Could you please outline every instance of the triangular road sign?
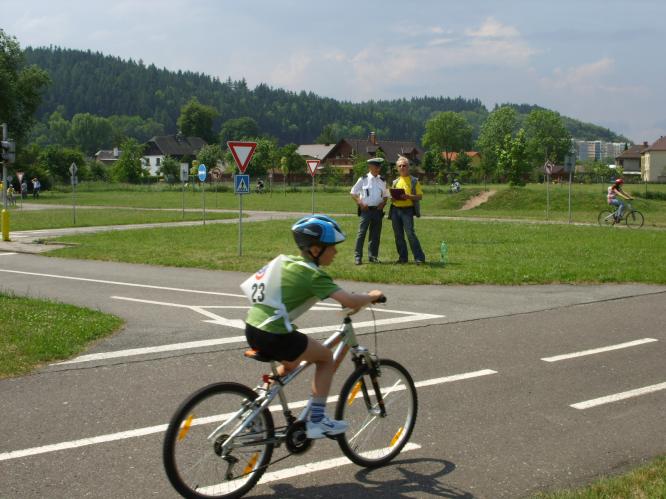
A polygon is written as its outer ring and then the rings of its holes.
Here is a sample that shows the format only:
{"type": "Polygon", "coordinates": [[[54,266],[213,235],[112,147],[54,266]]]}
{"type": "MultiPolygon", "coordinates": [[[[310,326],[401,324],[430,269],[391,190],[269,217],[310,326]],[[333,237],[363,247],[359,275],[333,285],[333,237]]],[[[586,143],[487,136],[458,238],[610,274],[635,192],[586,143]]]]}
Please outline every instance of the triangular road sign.
{"type": "Polygon", "coordinates": [[[312,159],[310,160],[306,160],[306,162],[312,176],[315,176],[316,172],[317,169],[320,163],[320,160],[316,160],[312,159]]]}
{"type": "Polygon", "coordinates": [[[252,157],[257,145],[257,142],[250,142],[228,141],[227,144],[241,173],[244,173],[252,157]]]}

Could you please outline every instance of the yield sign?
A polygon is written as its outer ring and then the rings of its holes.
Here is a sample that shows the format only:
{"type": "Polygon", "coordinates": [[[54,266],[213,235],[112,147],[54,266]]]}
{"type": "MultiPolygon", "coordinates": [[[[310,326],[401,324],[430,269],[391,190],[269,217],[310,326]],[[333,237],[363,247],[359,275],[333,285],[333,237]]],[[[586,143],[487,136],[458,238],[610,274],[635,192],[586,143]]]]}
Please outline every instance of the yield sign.
{"type": "Polygon", "coordinates": [[[252,157],[257,145],[257,142],[250,142],[228,141],[227,144],[241,173],[244,173],[252,157]]]}
{"type": "Polygon", "coordinates": [[[312,159],[310,160],[306,160],[306,162],[312,176],[314,177],[318,166],[319,166],[320,162],[320,160],[316,160],[312,159]]]}

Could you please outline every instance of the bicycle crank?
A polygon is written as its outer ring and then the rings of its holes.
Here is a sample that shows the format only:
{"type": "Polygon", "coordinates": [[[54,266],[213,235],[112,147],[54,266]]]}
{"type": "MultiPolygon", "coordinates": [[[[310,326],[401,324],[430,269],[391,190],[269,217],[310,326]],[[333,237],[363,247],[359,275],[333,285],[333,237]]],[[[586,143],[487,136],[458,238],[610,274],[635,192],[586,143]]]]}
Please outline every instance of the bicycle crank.
{"type": "Polygon", "coordinates": [[[306,431],[305,422],[301,421],[297,421],[288,428],[285,437],[285,444],[290,453],[295,454],[300,454],[305,452],[312,446],[312,440],[307,438],[306,431]]]}

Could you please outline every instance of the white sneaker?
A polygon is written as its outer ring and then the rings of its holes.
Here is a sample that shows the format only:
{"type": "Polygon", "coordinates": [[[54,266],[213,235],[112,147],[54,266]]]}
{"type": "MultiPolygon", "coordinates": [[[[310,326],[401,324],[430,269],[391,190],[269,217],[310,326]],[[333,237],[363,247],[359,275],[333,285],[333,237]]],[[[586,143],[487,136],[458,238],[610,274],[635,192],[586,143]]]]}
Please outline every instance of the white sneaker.
{"type": "Polygon", "coordinates": [[[348,422],[330,419],[326,414],[321,421],[317,422],[307,421],[306,426],[306,434],[308,439],[317,439],[329,436],[337,435],[345,432],[348,427],[348,422]]]}

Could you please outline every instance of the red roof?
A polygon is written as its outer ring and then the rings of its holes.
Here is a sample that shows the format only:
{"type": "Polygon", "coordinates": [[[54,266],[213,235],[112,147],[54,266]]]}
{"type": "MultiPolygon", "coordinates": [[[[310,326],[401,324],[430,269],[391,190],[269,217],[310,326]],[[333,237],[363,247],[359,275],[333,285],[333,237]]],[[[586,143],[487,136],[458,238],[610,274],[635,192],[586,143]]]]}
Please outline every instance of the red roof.
{"type": "MultiPolygon", "coordinates": [[[[458,153],[456,152],[442,152],[441,155],[443,159],[451,159],[449,160],[454,161],[458,158],[458,153]]],[[[466,151],[465,154],[471,158],[477,157],[481,157],[480,156],[479,152],[475,151],[466,151]]]]}

